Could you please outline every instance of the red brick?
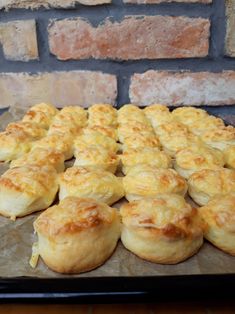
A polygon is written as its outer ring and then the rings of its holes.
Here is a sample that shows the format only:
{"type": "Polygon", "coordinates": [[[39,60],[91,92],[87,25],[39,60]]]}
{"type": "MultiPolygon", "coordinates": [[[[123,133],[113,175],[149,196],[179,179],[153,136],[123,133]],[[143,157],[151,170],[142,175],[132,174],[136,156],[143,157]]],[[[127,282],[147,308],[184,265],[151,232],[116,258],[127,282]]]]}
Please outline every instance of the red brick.
{"type": "Polygon", "coordinates": [[[235,71],[226,71],[218,73],[202,72],[195,73],[189,72],[177,72],[179,73],[164,71],[155,71],[151,70],[141,74],[134,74],[131,79],[129,94],[131,102],[141,105],[149,105],[155,103],[161,103],[174,106],[185,105],[191,105],[195,106],[202,105],[231,105],[235,104],[235,71]]]}
{"type": "Polygon", "coordinates": [[[235,57],[235,0],[226,0],[226,9],[227,21],[227,25],[226,40],[225,47],[226,53],[228,56],[235,57]]]}
{"type": "Polygon", "coordinates": [[[114,104],[116,99],[117,91],[117,83],[115,75],[105,74],[100,72],[82,71],[70,71],[68,72],[37,73],[39,74],[32,75],[25,73],[0,73],[0,93],[1,97],[0,108],[17,105],[18,106],[27,107],[40,102],[49,102],[59,107],[62,107],[66,105],[80,105],[85,107],[95,103],[107,103],[114,104]]]}
{"type": "Polygon", "coordinates": [[[35,20],[21,20],[17,21],[13,21],[5,23],[0,23],[0,42],[3,48],[3,52],[7,60],[27,61],[35,59],[38,59],[38,51],[37,40],[36,27],[35,20]]]}
{"type": "Polygon", "coordinates": [[[100,4],[109,3],[112,1],[110,0],[23,0],[25,1],[19,0],[1,0],[0,3],[0,9],[4,9],[19,8],[33,9],[37,9],[41,7],[48,8],[52,7],[57,8],[67,8],[74,7],[76,3],[80,3],[82,4],[91,6],[100,4]]]}
{"type": "Polygon", "coordinates": [[[93,27],[89,22],[81,18],[60,20],[53,20],[49,27],[49,43],[51,53],[55,55],[61,60],[94,58],[99,59],[120,59],[124,60],[133,59],[183,58],[207,56],[209,43],[208,44],[210,22],[207,19],[197,18],[162,16],[128,16],[120,22],[113,22],[106,20],[97,27],[93,27]]]}
{"type": "Polygon", "coordinates": [[[122,0],[126,3],[130,3],[145,4],[150,4],[167,3],[172,2],[189,3],[201,3],[205,4],[212,3],[212,0],[122,0]]]}

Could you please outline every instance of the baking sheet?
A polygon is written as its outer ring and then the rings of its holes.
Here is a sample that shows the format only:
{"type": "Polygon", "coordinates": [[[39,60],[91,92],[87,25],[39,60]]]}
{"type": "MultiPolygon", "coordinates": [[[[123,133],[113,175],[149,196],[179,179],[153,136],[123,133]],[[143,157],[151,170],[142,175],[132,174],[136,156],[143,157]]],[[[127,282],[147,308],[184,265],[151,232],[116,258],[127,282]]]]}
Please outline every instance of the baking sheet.
{"type": "MultiPolygon", "coordinates": [[[[40,213],[36,213],[23,218],[19,218],[14,222],[4,217],[0,217],[0,238],[1,236],[0,249],[1,254],[0,263],[0,277],[13,278],[22,276],[43,278],[102,277],[110,277],[126,276],[130,277],[153,276],[188,275],[215,274],[235,274],[235,258],[219,250],[206,241],[200,250],[196,255],[185,261],[176,265],[162,265],[150,263],[139,258],[124,248],[120,241],[115,251],[109,260],[100,267],[92,271],[77,275],[66,275],[58,274],[48,269],[41,259],[35,269],[31,268],[29,264],[29,260],[31,256],[31,252],[32,244],[37,240],[36,236],[33,232],[33,222],[40,213]]],[[[5,112],[0,118],[0,124],[2,131],[9,122],[20,119],[24,113],[21,109],[14,108],[9,112],[5,112]]],[[[0,163],[0,175],[8,169],[7,164],[0,163]]],[[[119,207],[122,201],[112,207],[119,207]]]]}

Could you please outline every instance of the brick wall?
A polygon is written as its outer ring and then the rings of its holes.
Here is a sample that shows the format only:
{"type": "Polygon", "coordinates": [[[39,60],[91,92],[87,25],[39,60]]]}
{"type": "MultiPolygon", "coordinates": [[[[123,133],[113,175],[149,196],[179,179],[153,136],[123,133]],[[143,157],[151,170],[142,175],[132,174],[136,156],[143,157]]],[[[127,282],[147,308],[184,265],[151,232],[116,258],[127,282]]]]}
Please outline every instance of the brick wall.
{"type": "Polygon", "coordinates": [[[87,106],[96,102],[103,102],[118,105],[131,102],[141,105],[147,105],[158,102],[174,106],[183,105],[203,105],[214,106],[227,105],[228,111],[235,111],[235,67],[235,0],[93,0],[0,0],[0,109],[15,105],[26,107],[41,101],[51,102],[60,107],[67,105],[80,105],[87,106]]]}

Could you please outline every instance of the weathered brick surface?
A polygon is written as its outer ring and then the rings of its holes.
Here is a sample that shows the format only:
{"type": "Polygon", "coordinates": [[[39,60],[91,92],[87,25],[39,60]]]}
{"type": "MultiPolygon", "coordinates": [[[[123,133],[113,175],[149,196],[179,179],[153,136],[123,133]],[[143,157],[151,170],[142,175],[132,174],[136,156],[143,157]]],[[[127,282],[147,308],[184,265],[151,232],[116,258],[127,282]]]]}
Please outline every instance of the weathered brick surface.
{"type": "Polygon", "coordinates": [[[85,107],[93,103],[109,103],[114,104],[116,99],[117,89],[117,83],[115,75],[105,74],[101,72],[81,71],[71,71],[68,72],[39,73],[35,75],[31,75],[26,73],[0,73],[0,108],[11,106],[20,106],[27,107],[39,102],[50,102],[59,107],[62,107],[66,105],[80,105],[85,107]]]}
{"type": "Polygon", "coordinates": [[[35,20],[20,20],[18,21],[13,21],[5,23],[0,23],[0,44],[2,45],[4,56],[5,54],[6,59],[10,60],[25,61],[36,59],[38,58],[38,51],[37,40],[36,27],[35,20]]]}
{"type": "Polygon", "coordinates": [[[226,52],[226,54],[230,56],[235,57],[235,0],[226,0],[226,7],[227,23],[226,42],[225,46],[226,52]]]}
{"type": "Polygon", "coordinates": [[[195,73],[187,72],[177,72],[179,73],[164,71],[155,71],[151,70],[141,74],[134,74],[131,79],[129,94],[131,102],[141,105],[149,105],[155,103],[162,103],[175,106],[182,105],[191,105],[195,106],[200,105],[230,105],[235,104],[235,71],[226,71],[218,73],[202,72],[195,73]]]}
{"type": "Polygon", "coordinates": [[[110,0],[0,0],[0,9],[20,8],[33,9],[37,9],[41,7],[50,8],[50,7],[59,8],[68,8],[73,7],[78,3],[91,6],[100,4],[109,3],[112,1],[110,0]]]}
{"type": "Polygon", "coordinates": [[[208,56],[208,44],[210,22],[206,19],[200,18],[176,17],[166,16],[128,16],[120,22],[105,21],[97,27],[93,27],[89,22],[81,18],[60,20],[54,20],[49,27],[49,43],[51,53],[57,56],[60,60],[93,58],[100,59],[110,58],[111,59],[120,59],[124,60],[133,59],[183,58],[208,56]]]}
{"type": "Polygon", "coordinates": [[[130,3],[145,4],[150,4],[167,3],[171,2],[188,3],[203,3],[205,4],[212,3],[212,0],[122,0],[126,3],[130,3]]]}

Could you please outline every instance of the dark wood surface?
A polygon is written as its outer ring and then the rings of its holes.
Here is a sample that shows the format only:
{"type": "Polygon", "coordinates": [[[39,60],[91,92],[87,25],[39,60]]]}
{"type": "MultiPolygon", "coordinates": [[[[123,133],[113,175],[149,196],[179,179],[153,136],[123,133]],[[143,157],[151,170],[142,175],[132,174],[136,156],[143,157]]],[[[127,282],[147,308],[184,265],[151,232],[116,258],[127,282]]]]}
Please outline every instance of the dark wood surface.
{"type": "Polygon", "coordinates": [[[76,314],[120,314],[118,313],[125,314],[202,314],[235,314],[235,302],[228,301],[224,302],[211,301],[206,303],[198,302],[165,303],[151,304],[128,304],[88,305],[61,305],[57,304],[51,305],[42,305],[38,304],[32,305],[20,305],[16,304],[8,305],[0,305],[0,314],[37,314],[41,313],[46,314],[69,314],[67,313],[76,314]]]}

